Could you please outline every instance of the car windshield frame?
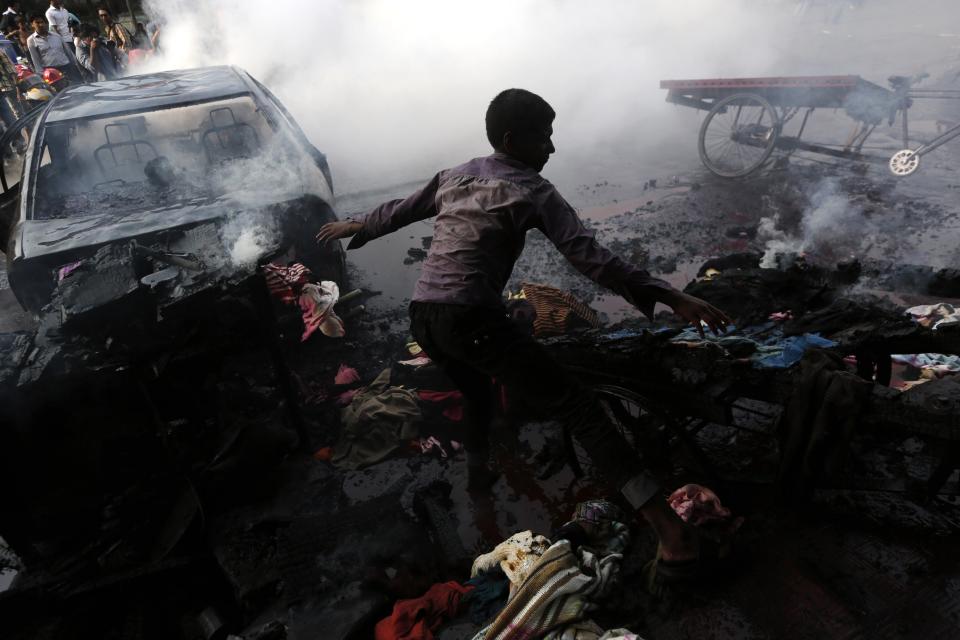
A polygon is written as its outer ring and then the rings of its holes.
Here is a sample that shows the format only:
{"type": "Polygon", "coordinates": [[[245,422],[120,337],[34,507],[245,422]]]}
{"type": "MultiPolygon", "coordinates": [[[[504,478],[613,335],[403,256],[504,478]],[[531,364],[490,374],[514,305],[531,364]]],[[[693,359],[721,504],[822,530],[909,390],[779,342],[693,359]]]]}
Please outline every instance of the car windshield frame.
{"type": "Polygon", "coordinates": [[[301,144],[275,112],[277,108],[261,98],[253,91],[242,91],[222,94],[212,98],[174,103],[146,108],[139,108],[79,118],[57,120],[47,123],[45,114],[41,115],[41,120],[35,124],[35,133],[32,138],[27,160],[29,164],[24,174],[25,182],[22,186],[29,186],[25,192],[28,196],[24,213],[27,221],[41,221],[54,219],[69,220],[74,216],[60,218],[46,215],[37,216],[37,208],[38,202],[37,191],[41,186],[40,170],[48,147],[48,137],[51,130],[101,121],[106,122],[113,119],[127,119],[141,115],[151,114],[174,110],[228,102],[240,99],[248,99],[253,110],[262,117],[274,136],[282,136],[287,144],[295,145],[297,153],[304,153],[301,144]]]}

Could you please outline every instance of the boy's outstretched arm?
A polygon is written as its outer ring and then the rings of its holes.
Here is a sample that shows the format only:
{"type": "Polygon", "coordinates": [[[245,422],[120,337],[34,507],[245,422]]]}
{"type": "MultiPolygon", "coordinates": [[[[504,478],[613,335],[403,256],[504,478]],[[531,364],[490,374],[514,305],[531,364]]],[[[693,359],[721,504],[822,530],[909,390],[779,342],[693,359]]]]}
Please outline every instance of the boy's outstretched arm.
{"type": "Polygon", "coordinates": [[[347,248],[352,249],[359,248],[371,240],[387,234],[412,223],[432,217],[437,214],[436,197],[440,177],[438,173],[428,184],[405,199],[390,201],[380,205],[365,215],[356,220],[350,219],[324,224],[315,238],[319,244],[348,237],[354,237],[347,248]]]}
{"type": "Polygon", "coordinates": [[[541,205],[541,229],[559,250],[577,270],[599,284],[616,292],[651,318],[656,303],[661,302],[667,305],[678,315],[694,325],[702,337],[704,323],[715,335],[724,332],[731,321],[727,315],[707,302],[678,290],[662,280],[653,277],[647,272],[623,260],[598,243],[592,231],[586,229],[574,210],[554,189],[541,205]]]}

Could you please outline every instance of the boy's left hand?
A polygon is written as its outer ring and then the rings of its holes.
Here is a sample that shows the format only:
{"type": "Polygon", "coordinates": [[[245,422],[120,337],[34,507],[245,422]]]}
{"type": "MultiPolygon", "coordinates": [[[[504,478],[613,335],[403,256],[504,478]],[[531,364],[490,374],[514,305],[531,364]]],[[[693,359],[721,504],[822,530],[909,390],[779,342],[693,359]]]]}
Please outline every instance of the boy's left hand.
{"type": "Polygon", "coordinates": [[[675,313],[694,325],[702,338],[706,338],[702,324],[706,324],[715,335],[723,333],[732,322],[726,314],[705,301],[680,291],[673,290],[660,301],[671,307],[675,313]]]}

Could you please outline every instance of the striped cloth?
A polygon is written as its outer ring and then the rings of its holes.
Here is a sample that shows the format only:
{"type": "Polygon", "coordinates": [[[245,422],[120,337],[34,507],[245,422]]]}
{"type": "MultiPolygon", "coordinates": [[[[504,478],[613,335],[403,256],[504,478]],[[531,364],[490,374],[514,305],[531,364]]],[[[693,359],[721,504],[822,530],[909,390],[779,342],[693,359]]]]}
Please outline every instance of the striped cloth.
{"type": "Polygon", "coordinates": [[[310,281],[313,273],[304,265],[300,263],[295,263],[287,267],[270,262],[262,267],[268,289],[271,294],[285,304],[296,304],[302,287],[310,281]]]}
{"type": "Polygon", "coordinates": [[[558,540],[547,549],[491,624],[476,635],[473,640],[629,640],[640,640],[638,636],[624,629],[605,631],[587,617],[598,601],[608,595],[618,576],[623,552],[629,541],[629,531],[626,525],[615,521],[609,526],[610,537],[593,549],[582,546],[574,553],[568,540],[558,540]]]}
{"type": "Polygon", "coordinates": [[[597,312],[570,294],[554,287],[540,284],[523,283],[521,288],[523,296],[534,308],[536,316],[534,320],[534,336],[562,335],[579,326],[585,326],[595,328],[600,326],[599,318],[597,312]]]}

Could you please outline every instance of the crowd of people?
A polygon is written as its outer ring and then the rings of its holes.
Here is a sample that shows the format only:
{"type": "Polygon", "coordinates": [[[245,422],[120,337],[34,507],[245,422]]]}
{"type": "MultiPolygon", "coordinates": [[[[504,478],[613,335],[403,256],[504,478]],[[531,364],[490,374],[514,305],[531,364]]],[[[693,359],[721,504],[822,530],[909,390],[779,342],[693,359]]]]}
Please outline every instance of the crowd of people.
{"type": "Polygon", "coordinates": [[[33,72],[58,90],[67,84],[113,79],[127,75],[129,70],[154,53],[160,47],[160,24],[136,22],[134,32],[118,21],[106,5],[97,9],[99,25],[84,23],[64,6],[63,0],[51,0],[45,14],[27,15],[22,11],[20,2],[10,1],[0,17],[0,90],[3,97],[0,114],[5,126],[23,112],[23,97],[17,86],[26,73],[33,72]]]}

